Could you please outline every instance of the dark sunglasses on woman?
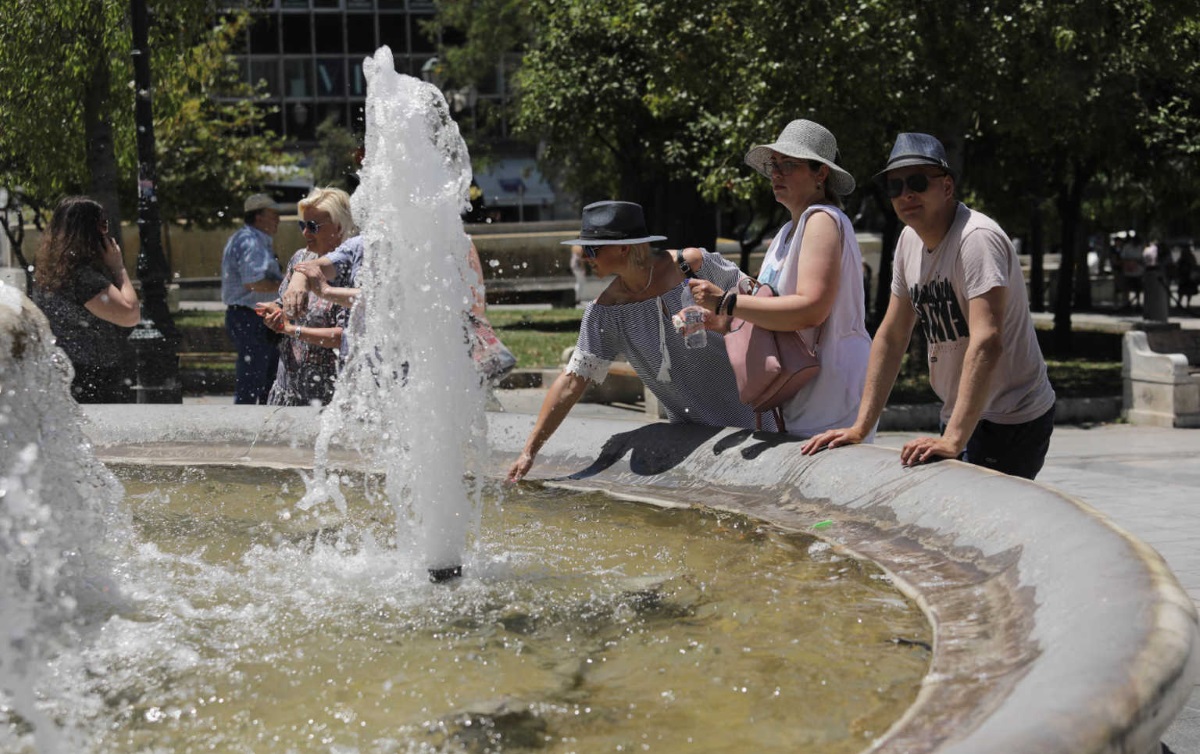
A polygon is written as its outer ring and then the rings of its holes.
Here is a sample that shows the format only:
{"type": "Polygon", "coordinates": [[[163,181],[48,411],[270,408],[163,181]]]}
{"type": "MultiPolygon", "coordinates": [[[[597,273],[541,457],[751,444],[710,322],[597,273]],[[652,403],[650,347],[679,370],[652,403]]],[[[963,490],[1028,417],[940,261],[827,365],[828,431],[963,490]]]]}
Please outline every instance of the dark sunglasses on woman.
{"type": "Polygon", "coordinates": [[[586,255],[591,259],[595,259],[602,247],[601,245],[583,245],[583,250],[586,255]]]}
{"type": "Polygon", "coordinates": [[[307,221],[299,220],[298,223],[299,228],[302,233],[307,229],[311,233],[317,233],[319,228],[328,223],[318,223],[314,221],[307,221]]]}
{"type": "MultiPolygon", "coordinates": [[[[910,190],[916,193],[924,193],[929,187],[929,183],[931,176],[921,173],[915,173],[908,176],[904,179],[887,179],[885,185],[887,196],[892,199],[900,197],[904,193],[905,185],[910,190]]],[[[931,177],[941,177],[948,175],[948,173],[943,172],[931,177]]]]}

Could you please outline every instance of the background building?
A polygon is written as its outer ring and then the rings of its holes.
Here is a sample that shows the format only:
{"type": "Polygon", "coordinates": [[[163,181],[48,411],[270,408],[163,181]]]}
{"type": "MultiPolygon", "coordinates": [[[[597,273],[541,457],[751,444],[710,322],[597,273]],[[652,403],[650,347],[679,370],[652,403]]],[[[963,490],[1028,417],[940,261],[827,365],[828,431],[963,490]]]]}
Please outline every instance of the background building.
{"type": "Polygon", "coordinates": [[[248,82],[265,81],[268,98],[263,107],[279,109],[267,116],[267,125],[293,145],[309,146],[314,142],[316,126],[331,115],[343,126],[361,132],[366,83],[362,70],[362,60],[384,44],[391,48],[398,71],[420,77],[424,65],[436,55],[436,44],[423,33],[419,23],[432,19],[435,10],[431,0],[272,0],[250,9],[254,22],[245,36],[240,57],[248,82]]]}
{"type": "MultiPolygon", "coordinates": [[[[366,88],[361,62],[383,45],[391,47],[397,71],[441,85],[437,72],[436,43],[421,25],[432,20],[435,10],[432,0],[271,0],[249,7],[254,22],[243,38],[238,58],[248,83],[264,82],[268,98],[262,103],[267,127],[284,137],[290,147],[303,152],[316,146],[316,127],[330,117],[339,125],[361,134],[366,88]]],[[[486,167],[476,164],[476,178],[486,208],[482,215],[493,221],[535,221],[555,217],[557,195],[539,173],[527,147],[509,151],[492,145],[495,158],[486,167]]],[[[445,90],[446,97],[468,143],[477,152],[482,147],[475,117],[480,105],[504,104],[510,95],[506,64],[497,64],[495,74],[483,86],[445,90]]],[[[301,194],[308,186],[281,186],[276,187],[284,194],[301,194]]],[[[507,140],[508,125],[501,121],[497,137],[507,140]]]]}

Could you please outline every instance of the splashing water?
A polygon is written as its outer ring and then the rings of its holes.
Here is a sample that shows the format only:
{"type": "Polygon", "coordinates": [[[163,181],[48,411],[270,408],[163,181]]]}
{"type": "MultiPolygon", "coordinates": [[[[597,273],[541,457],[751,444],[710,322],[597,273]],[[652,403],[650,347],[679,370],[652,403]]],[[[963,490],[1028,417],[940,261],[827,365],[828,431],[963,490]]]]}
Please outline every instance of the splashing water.
{"type": "Polygon", "coordinates": [[[64,354],[53,345],[45,319],[37,308],[10,286],[0,284],[0,402],[0,750],[13,751],[31,745],[39,752],[78,751],[79,735],[72,718],[76,705],[68,702],[55,711],[45,708],[38,699],[74,700],[71,679],[53,672],[50,665],[110,613],[118,597],[104,547],[106,530],[121,525],[115,510],[123,492],[115,478],[94,457],[80,428],[82,415],[68,393],[73,371],[64,354]]]}
{"type": "Polygon", "coordinates": [[[465,322],[473,297],[468,256],[470,242],[463,230],[461,215],[469,206],[470,164],[467,149],[440,91],[432,85],[395,72],[390,48],[383,47],[363,64],[369,88],[366,109],[366,156],[351,206],[364,238],[364,259],[359,281],[362,329],[353,330],[349,357],[330,407],[324,412],[317,447],[317,468],[299,505],[303,510],[330,500],[341,511],[346,510],[337,475],[327,470],[328,450],[334,439],[364,452],[386,475],[384,491],[409,539],[398,547],[414,556],[413,566],[436,570],[457,568],[478,525],[481,477],[474,473],[486,449],[485,394],[466,342],[465,322]]]}

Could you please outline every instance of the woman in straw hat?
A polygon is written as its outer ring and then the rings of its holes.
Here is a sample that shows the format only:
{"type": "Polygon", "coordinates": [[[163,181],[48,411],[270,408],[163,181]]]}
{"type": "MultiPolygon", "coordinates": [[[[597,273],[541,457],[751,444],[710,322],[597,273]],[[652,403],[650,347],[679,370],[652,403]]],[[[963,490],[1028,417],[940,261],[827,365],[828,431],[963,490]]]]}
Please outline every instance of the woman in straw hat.
{"type": "Polygon", "coordinates": [[[745,296],[707,281],[691,282],[695,302],[711,311],[738,318],[773,331],[801,331],[807,343],[816,342],[821,368],[819,374],[782,408],[787,432],[807,437],[856,419],[872,342],[865,326],[864,288],[861,281],[862,258],[851,223],[841,208],[841,198],[855,189],[855,179],[837,164],[838,152],[834,135],[815,121],[797,120],[790,122],[774,143],[755,146],[745,155],[745,162],[771,181],[776,200],[790,211],[791,219],[773,238],[757,280],[774,288],[779,296],[771,298],[745,296]]]}
{"type": "Polygon", "coordinates": [[[630,202],[604,201],[585,206],[580,237],[562,243],[582,246],[586,262],[599,277],[615,276],[610,285],[586,310],[571,361],[550,388],[521,456],[512,464],[507,478],[514,482],[526,476],[539,450],[561,423],[591,382],[602,383],[612,362],[622,353],[649,390],[657,397],[671,422],[689,422],[721,427],[754,428],[755,417],[749,407],[739,402],[735,378],[720,334],[710,332],[703,347],[687,348],[671,322],[691,301],[685,301],[686,279],[682,265],[720,290],[737,284],[740,273],[735,265],[716,254],[693,248],[681,252],[653,251],[649,243],[666,239],[647,232],[641,206],[630,202]]]}

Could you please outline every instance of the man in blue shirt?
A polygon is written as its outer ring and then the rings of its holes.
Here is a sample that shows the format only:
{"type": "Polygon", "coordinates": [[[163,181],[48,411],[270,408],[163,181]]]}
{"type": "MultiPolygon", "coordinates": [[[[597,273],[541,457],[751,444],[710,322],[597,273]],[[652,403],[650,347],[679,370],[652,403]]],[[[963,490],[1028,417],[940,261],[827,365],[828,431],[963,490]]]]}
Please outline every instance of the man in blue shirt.
{"type": "Polygon", "coordinates": [[[222,269],[222,299],[226,306],[226,329],[237,350],[235,404],[264,404],[275,378],[278,362],[277,337],[254,311],[254,304],[278,299],[278,288],[283,276],[272,246],[272,238],[279,227],[281,207],[267,194],[255,194],[246,199],[244,205],[244,225],[231,236],[223,252],[222,269]]]}

